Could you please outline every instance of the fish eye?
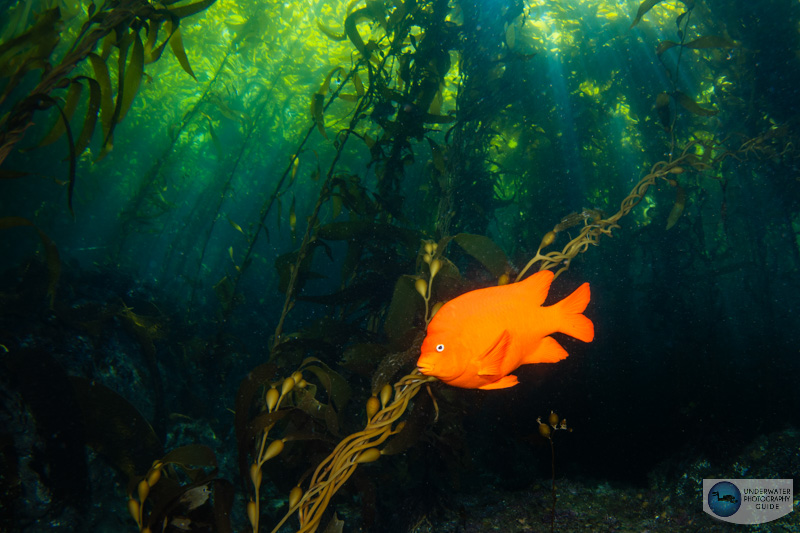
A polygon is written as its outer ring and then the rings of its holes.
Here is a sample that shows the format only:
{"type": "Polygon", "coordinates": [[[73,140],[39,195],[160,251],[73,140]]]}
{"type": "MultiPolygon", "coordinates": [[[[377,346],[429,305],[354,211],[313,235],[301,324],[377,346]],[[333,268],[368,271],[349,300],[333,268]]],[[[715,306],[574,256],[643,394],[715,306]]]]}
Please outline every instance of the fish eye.
{"type": "Polygon", "coordinates": [[[444,350],[444,345],[442,344],[438,344],[436,347],[437,352],[443,352],[444,350]]]}

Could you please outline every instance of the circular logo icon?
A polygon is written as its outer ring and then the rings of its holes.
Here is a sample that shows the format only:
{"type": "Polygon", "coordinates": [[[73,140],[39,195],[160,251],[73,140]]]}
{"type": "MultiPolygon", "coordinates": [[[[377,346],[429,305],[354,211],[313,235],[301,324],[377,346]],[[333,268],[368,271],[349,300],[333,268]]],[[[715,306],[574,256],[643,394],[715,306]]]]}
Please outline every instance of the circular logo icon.
{"type": "Polygon", "coordinates": [[[717,483],[712,487],[707,496],[709,506],[712,512],[718,516],[723,517],[729,517],[738,511],[741,505],[741,494],[738,488],[732,483],[727,481],[723,481],[717,483]]]}

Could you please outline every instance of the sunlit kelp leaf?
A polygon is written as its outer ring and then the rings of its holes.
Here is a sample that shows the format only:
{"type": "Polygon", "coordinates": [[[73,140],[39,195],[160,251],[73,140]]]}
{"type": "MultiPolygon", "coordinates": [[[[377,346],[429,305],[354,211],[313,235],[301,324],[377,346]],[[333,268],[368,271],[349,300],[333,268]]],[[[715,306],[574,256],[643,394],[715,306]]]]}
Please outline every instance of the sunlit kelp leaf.
{"type": "Polygon", "coordinates": [[[152,427],[133,405],[117,393],[95,381],[90,381],[81,377],[71,377],[70,381],[81,410],[88,444],[98,453],[107,458],[114,467],[128,476],[133,477],[139,472],[148,468],[154,457],[160,457],[163,452],[161,444],[152,427]]]}
{"type": "Polygon", "coordinates": [[[76,160],[75,143],[69,123],[68,119],[63,110],[56,100],[45,94],[39,94],[34,97],[38,100],[46,102],[48,106],[52,105],[58,110],[65,129],[69,149],[68,156],[68,207],[71,213],[74,217],[74,211],[72,206],[72,202],[76,175],[76,160]]]}
{"type": "Polygon", "coordinates": [[[15,35],[24,31],[27,26],[30,13],[33,6],[31,2],[22,2],[13,6],[9,5],[6,9],[5,16],[6,16],[5,27],[3,31],[0,35],[0,42],[6,42],[15,35]]]}
{"type": "Polygon", "coordinates": [[[361,79],[357,71],[353,73],[353,82],[356,92],[357,96],[362,96],[366,93],[361,79]]]}
{"type": "Polygon", "coordinates": [[[311,110],[311,115],[318,129],[325,139],[328,139],[325,129],[323,112],[324,110],[324,94],[315,93],[312,95],[311,110]]]}
{"type": "Polygon", "coordinates": [[[402,344],[403,340],[408,338],[409,334],[416,329],[416,320],[423,308],[424,302],[415,288],[415,284],[418,278],[415,276],[403,275],[396,282],[391,302],[387,313],[384,327],[388,337],[393,344],[402,344]]]}
{"type": "Polygon", "coordinates": [[[183,6],[177,7],[170,7],[168,10],[171,14],[180,19],[190,16],[206,9],[215,3],[216,0],[201,0],[201,1],[183,6]]]}
{"type": "Polygon", "coordinates": [[[296,210],[296,200],[294,195],[292,195],[292,202],[290,207],[289,216],[289,222],[291,234],[293,242],[297,241],[296,240],[296,225],[297,221],[296,210]]]}
{"type": "Polygon", "coordinates": [[[99,84],[95,79],[87,77],[81,77],[81,80],[86,82],[89,87],[89,99],[83,124],[75,149],[77,155],[81,155],[85,150],[90,142],[96,126],[102,99],[102,92],[99,84]]]}
{"type": "Polygon", "coordinates": [[[170,46],[173,53],[178,60],[183,70],[196,80],[197,79],[192,69],[185,51],[182,39],[181,31],[177,24],[173,25],[172,21],[168,21],[165,27],[171,34],[169,41],[170,46]]]}
{"type": "Polygon", "coordinates": [[[109,71],[105,61],[98,55],[94,53],[90,53],[88,57],[93,69],[95,79],[99,85],[101,94],[100,111],[100,116],[104,139],[107,138],[111,129],[111,124],[114,112],[114,108],[113,93],[109,71]]]}
{"type": "Polygon", "coordinates": [[[241,227],[240,225],[235,222],[229,217],[227,219],[230,225],[236,230],[245,235],[245,233],[241,227]]]}
{"type": "Polygon", "coordinates": [[[669,180],[671,185],[673,185],[676,189],[676,199],[667,220],[666,229],[667,231],[676,224],[684,211],[686,202],[686,195],[684,189],[674,180],[669,180]]]}
{"type": "Polygon", "coordinates": [[[644,0],[640,5],[637,12],[635,17],[631,24],[630,28],[632,28],[638,24],[641,20],[644,15],[656,5],[663,0],[644,0]]]}
{"type": "Polygon", "coordinates": [[[684,93],[680,91],[676,91],[670,94],[678,103],[688,111],[699,116],[712,116],[717,114],[718,110],[704,108],[697,104],[694,100],[684,93]]]}
{"type": "Polygon", "coordinates": [[[481,263],[497,278],[511,271],[511,267],[506,256],[504,251],[488,237],[480,235],[462,233],[455,236],[453,239],[463,250],[481,263]]]}
{"type": "MultiPolygon", "coordinates": [[[[161,57],[165,48],[170,42],[173,32],[168,32],[163,42],[154,48],[153,47],[158,38],[158,33],[161,24],[165,22],[164,20],[158,20],[156,21],[151,21],[151,24],[148,33],[147,41],[144,46],[145,58],[145,64],[149,64],[155,62],[161,57]],[[150,43],[151,37],[155,40],[153,43],[150,43]]],[[[171,26],[171,29],[174,30],[175,26],[171,26]]]]}
{"type": "Polygon", "coordinates": [[[357,10],[353,12],[346,17],[344,25],[345,33],[357,50],[368,60],[371,55],[372,49],[366,46],[357,28],[358,23],[364,20],[378,20],[379,14],[381,10],[378,2],[374,2],[363,8],[357,10]]]}
{"type": "Polygon", "coordinates": [[[144,46],[145,63],[148,64],[159,58],[157,57],[153,58],[153,52],[156,47],[158,36],[158,32],[161,25],[164,21],[160,19],[158,20],[151,20],[148,27],[147,36],[144,46]]]}
{"type": "Polygon", "coordinates": [[[108,130],[105,132],[106,120],[103,114],[102,101],[101,104],[101,120],[104,126],[104,138],[100,153],[97,158],[98,161],[104,158],[113,148],[113,133],[121,115],[123,104],[126,98],[125,93],[125,85],[127,65],[128,51],[133,40],[133,34],[137,32],[130,33],[126,30],[123,34],[118,36],[116,43],[118,48],[117,73],[117,93],[113,108],[113,112],[108,121],[108,130]]]}
{"type": "MultiPolygon", "coordinates": [[[[68,121],[71,120],[75,110],[79,102],[83,87],[81,83],[73,80],[70,84],[63,108],[64,115],[68,121]]],[[[51,144],[57,140],[65,133],[66,129],[64,125],[64,121],[59,117],[49,131],[38,145],[39,147],[51,144]]]]}
{"type": "Polygon", "coordinates": [[[121,122],[128,112],[139,89],[143,75],[144,55],[143,44],[139,35],[138,31],[134,31],[132,36],[133,40],[133,45],[130,59],[124,74],[124,88],[118,118],[117,120],[121,122]]]}
{"type": "Polygon", "coordinates": [[[315,122],[320,133],[327,139],[327,134],[325,130],[324,118],[323,114],[324,110],[325,96],[329,91],[331,80],[335,74],[344,69],[343,67],[337,66],[330,71],[317,91],[312,96],[312,100],[310,108],[312,117],[315,122]]]}
{"type": "Polygon", "coordinates": [[[516,33],[515,24],[506,22],[505,25],[506,26],[505,33],[505,39],[507,47],[511,50],[515,49],[516,37],[516,33]]]}
{"type": "MultiPolygon", "coordinates": [[[[297,174],[300,160],[297,154],[293,154],[290,158],[291,168],[290,179],[287,188],[290,188],[294,183],[296,179],[297,174]]],[[[294,197],[293,199],[293,205],[294,203],[294,197]]]]}
{"type": "Polygon", "coordinates": [[[50,56],[58,42],[59,36],[57,25],[60,19],[60,12],[57,7],[46,11],[37,16],[34,26],[22,34],[0,45],[0,78],[12,78],[11,82],[5,88],[4,97],[14,88],[24,73],[34,69],[43,67],[45,62],[50,56]]]}
{"type": "MultiPolygon", "coordinates": [[[[662,1],[663,0],[646,0],[641,3],[639,7],[636,15],[630,27],[632,28],[638,24],[646,13],[662,1]]],[[[693,9],[695,1],[693,0],[681,0],[686,7],[687,11],[693,9]]]]}
{"type": "Polygon", "coordinates": [[[316,23],[319,30],[325,35],[332,40],[337,41],[343,41],[348,37],[343,33],[338,35],[335,31],[318,20],[317,19],[316,23]]]}
{"type": "Polygon", "coordinates": [[[656,99],[656,109],[659,120],[666,131],[669,132],[672,126],[672,119],[670,105],[670,97],[668,93],[660,93],[656,99]]]}

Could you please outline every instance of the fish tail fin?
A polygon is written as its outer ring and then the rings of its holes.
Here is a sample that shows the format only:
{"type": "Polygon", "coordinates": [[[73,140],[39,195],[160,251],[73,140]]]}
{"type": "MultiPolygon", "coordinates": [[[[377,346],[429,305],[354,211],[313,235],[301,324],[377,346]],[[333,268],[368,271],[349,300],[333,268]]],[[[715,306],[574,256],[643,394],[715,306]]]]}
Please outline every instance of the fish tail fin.
{"type": "Polygon", "coordinates": [[[594,337],[594,327],[592,322],[589,318],[582,314],[588,305],[590,298],[590,288],[588,283],[584,283],[570,295],[552,306],[558,314],[558,327],[557,331],[571,336],[584,342],[591,342],[594,337]]]}

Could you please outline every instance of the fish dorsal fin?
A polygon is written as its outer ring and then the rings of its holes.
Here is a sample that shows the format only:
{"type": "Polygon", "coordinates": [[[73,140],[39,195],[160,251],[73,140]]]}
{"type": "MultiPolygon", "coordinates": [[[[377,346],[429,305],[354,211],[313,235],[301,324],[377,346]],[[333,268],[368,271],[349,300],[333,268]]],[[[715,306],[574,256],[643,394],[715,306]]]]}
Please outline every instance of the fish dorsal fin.
{"type": "Polygon", "coordinates": [[[549,292],[550,287],[554,277],[553,271],[548,270],[543,270],[532,275],[525,279],[521,283],[528,292],[526,300],[526,304],[532,307],[538,306],[542,306],[549,292]]]}
{"type": "Polygon", "coordinates": [[[478,370],[477,374],[481,376],[493,376],[502,374],[502,364],[506,355],[509,344],[511,340],[511,336],[507,330],[503,330],[489,349],[484,355],[480,357],[479,362],[478,370]]]}

